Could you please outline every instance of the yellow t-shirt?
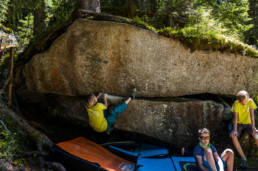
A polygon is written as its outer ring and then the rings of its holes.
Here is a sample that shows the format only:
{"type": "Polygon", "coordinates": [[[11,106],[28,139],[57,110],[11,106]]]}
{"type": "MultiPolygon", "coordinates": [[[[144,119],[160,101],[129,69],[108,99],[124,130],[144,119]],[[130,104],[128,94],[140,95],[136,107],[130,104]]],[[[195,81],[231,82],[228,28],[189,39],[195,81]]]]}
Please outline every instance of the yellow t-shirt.
{"type": "Polygon", "coordinates": [[[104,111],[102,111],[108,108],[103,104],[101,103],[97,103],[96,105],[89,109],[86,108],[86,109],[88,113],[89,119],[89,123],[92,128],[97,132],[104,132],[107,128],[107,121],[104,116],[104,111]]]}
{"type": "Polygon", "coordinates": [[[238,100],[235,101],[231,109],[232,112],[237,112],[238,114],[238,118],[237,123],[240,124],[251,124],[250,109],[255,109],[257,108],[253,100],[251,99],[249,99],[246,105],[242,105],[238,100]]]}

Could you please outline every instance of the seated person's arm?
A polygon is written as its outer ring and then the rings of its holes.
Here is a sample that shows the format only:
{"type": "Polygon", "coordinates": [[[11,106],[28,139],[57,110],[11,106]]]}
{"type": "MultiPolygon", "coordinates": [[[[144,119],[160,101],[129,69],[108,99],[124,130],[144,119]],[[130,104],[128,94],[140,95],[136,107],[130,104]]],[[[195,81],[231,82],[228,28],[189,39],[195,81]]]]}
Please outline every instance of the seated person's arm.
{"type": "Polygon", "coordinates": [[[208,171],[208,169],[203,165],[202,156],[195,155],[197,156],[194,157],[196,157],[198,164],[202,171],[208,171]]]}
{"type": "Polygon", "coordinates": [[[237,136],[238,132],[237,134],[237,123],[238,113],[236,112],[234,112],[234,123],[233,128],[230,134],[231,137],[236,136],[237,136]]]}
{"type": "Polygon", "coordinates": [[[257,131],[255,125],[254,111],[254,109],[252,108],[250,109],[251,121],[253,132],[253,133],[257,133],[257,131]]]}
{"type": "Polygon", "coordinates": [[[214,158],[217,162],[219,166],[220,170],[224,170],[224,166],[222,161],[217,152],[213,153],[214,158]]]}

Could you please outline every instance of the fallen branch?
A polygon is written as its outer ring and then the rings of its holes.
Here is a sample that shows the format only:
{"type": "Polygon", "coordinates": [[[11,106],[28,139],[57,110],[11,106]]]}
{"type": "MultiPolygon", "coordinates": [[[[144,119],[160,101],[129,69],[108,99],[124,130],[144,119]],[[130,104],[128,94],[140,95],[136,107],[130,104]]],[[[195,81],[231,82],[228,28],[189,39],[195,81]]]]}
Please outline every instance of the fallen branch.
{"type": "Polygon", "coordinates": [[[16,152],[15,157],[16,158],[18,158],[27,157],[25,158],[30,157],[43,157],[41,156],[45,157],[48,156],[46,154],[38,151],[28,151],[24,152],[16,152]]]}
{"type": "Polygon", "coordinates": [[[7,116],[23,128],[28,134],[32,141],[33,140],[36,144],[38,152],[39,151],[43,153],[43,146],[50,148],[52,147],[53,143],[46,135],[37,130],[33,127],[23,118],[18,114],[16,113],[5,105],[6,104],[0,103],[0,114],[4,114],[7,116]]]}
{"type": "Polygon", "coordinates": [[[9,78],[5,81],[4,85],[1,90],[1,93],[4,92],[4,91],[8,85],[11,79],[11,77],[7,77],[9,78]]]}
{"type": "Polygon", "coordinates": [[[6,131],[9,132],[10,132],[2,120],[0,120],[0,122],[3,126],[6,131]]]}
{"type": "Polygon", "coordinates": [[[41,152],[37,151],[29,151],[27,152],[22,152],[16,153],[15,158],[25,158],[23,157],[27,158],[30,157],[34,158],[38,158],[38,162],[41,167],[45,167],[49,169],[53,169],[59,171],[66,171],[66,168],[60,163],[55,162],[51,162],[45,161],[44,157],[48,156],[47,155],[41,152]]]}
{"type": "Polygon", "coordinates": [[[66,169],[61,163],[53,162],[49,162],[42,159],[39,160],[41,166],[44,167],[46,167],[50,169],[54,169],[58,171],[66,171],[66,169]]]}

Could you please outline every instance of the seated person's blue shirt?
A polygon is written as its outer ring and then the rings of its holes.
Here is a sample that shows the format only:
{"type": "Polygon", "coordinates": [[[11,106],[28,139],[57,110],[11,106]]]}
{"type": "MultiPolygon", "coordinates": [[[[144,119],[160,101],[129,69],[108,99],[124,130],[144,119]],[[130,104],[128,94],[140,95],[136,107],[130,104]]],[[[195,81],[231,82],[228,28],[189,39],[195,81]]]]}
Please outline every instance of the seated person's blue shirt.
{"type": "MultiPolygon", "coordinates": [[[[204,157],[204,153],[205,153],[203,148],[199,145],[197,145],[194,149],[194,156],[196,156],[196,155],[204,157]]],[[[216,148],[211,144],[210,143],[210,147],[212,151],[212,153],[213,153],[217,152],[216,148]]]]}
{"type": "MultiPolygon", "coordinates": [[[[195,158],[197,156],[201,156],[202,158],[203,164],[207,169],[208,167],[208,170],[212,171],[212,170],[207,161],[205,159],[204,161],[204,156],[205,152],[203,148],[199,145],[197,145],[194,149],[194,154],[195,158]]],[[[217,152],[216,148],[211,144],[210,143],[210,147],[212,151],[212,153],[213,153],[217,152]]],[[[219,167],[217,161],[215,160],[217,170],[219,170],[219,167]]],[[[223,164],[225,168],[226,164],[224,160],[220,157],[223,163],[223,164]]],[[[198,161],[197,163],[199,170],[203,170],[199,167],[198,161]]],[[[196,160],[197,162],[197,159],[196,160]]]]}

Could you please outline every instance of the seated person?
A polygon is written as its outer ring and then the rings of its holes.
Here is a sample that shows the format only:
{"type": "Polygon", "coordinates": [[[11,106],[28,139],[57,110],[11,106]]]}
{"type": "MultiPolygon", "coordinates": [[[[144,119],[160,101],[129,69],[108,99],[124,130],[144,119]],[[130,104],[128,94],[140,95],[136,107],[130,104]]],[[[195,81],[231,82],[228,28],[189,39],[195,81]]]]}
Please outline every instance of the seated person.
{"type": "Polygon", "coordinates": [[[232,150],[231,149],[227,149],[222,152],[221,156],[219,156],[216,149],[213,145],[209,143],[210,141],[210,131],[206,128],[201,128],[203,129],[199,129],[198,133],[200,142],[199,143],[195,148],[194,151],[194,155],[196,159],[199,170],[206,171],[219,171],[217,170],[223,171],[225,166],[226,167],[228,171],[233,171],[234,158],[234,154],[232,150]]]}
{"type": "Polygon", "coordinates": [[[250,135],[251,134],[254,139],[256,143],[257,148],[258,146],[258,137],[255,136],[258,134],[258,130],[256,129],[255,124],[254,110],[257,108],[254,102],[249,96],[248,92],[244,90],[237,92],[237,99],[234,103],[231,111],[234,112],[234,123],[233,128],[230,135],[232,139],[234,145],[239,155],[241,156],[242,160],[240,167],[245,168],[247,164],[247,159],[240,144],[238,139],[243,131],[247,131],[250,135]]]}

